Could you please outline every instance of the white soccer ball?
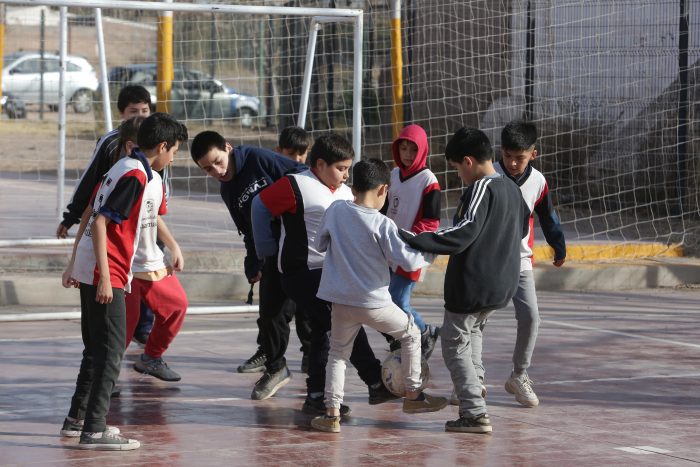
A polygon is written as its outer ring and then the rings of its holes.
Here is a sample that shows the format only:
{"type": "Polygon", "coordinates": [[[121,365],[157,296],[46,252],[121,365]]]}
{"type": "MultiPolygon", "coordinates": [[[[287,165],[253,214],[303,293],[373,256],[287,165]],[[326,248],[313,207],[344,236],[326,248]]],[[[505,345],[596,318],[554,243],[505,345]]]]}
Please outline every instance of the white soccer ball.
{"type": "MultiPolygon", "coordinates": [[[[397,349],[389,354],[382,364],[382,380],[387,389],[395,395],[401,397],[405,396],[405,377],[402,370],[401,359],[401,349],[397,349]]],[[[422,382],[419,389],[423,390],[426,386],[430,376],[429,366],[426,359],[421,356],[421,378],[422,382]]]]}

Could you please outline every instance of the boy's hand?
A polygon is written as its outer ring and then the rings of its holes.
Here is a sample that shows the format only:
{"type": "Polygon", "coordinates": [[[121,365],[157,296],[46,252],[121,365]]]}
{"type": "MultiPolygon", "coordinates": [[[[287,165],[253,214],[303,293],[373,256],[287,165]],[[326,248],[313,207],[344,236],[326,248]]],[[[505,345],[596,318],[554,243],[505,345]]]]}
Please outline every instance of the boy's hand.
{"type": "Polygon", "coordinates": [[[565,258],[563,259],[555,259],[552,264],[556,267],[561,267],[565,262],[565,258]]]}
{"type": "Polygon", "coordinates": [[[249,284],[253,284],[260,281],[262,276],[262,271],[258,271],[258,273],[253,277],[248,279],[249,284]]]}
{"type": "Polygon", "coordinates": [[[182,271],[184,268],[184,257],[179,247],[178,247],[171,251],[171,255],[172,269],[175,271],[182,271]]]}
{"type": "Polygon", "coordinates": [[[71,277],[72,275],[72,267],[69,267],[63,272],[62,277],[62,283],[63,287],[68,288],[77,288],[79,285],[78,281],[71,277]]]}
{"type": "Polygon", "coordinates": [[[56,236],[58,239],[62,239],[66,238],[68,233],[68,229],[62,224],[59,224],[56,231],[56,236]]]}
{"type": "Polygon", "coordinates": [[[96,298],[96,302],[102,304],[107,304],[112,302],[113,297],[112,288],[109,279],[104,279],[100,278],[97,288],[96,298]]]}

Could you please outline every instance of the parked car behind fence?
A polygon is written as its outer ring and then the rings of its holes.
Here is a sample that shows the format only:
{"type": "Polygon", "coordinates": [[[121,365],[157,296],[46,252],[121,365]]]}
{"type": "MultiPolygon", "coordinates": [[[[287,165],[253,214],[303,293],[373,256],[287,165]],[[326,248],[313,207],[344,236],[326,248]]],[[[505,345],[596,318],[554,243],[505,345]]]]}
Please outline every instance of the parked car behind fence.
{"type": "MultiPolygon", "coordinates": [[[[2,83],[3,93],[12,96],[25,104],[37,104],[41,103],[42,58],[40,52],[14,52],[3,57],[2,83]]],[[[66,100],[76,113],[89,113],[92,109],[92,93],[97,90],[98,82],[94,69],[86,59],[78,56],[68,55],[66,59],[66,100]]],[[[59,85],[59,55],[52,53],[44,53],[43,64],[43,103],[51,109],[57,108],[59,101],[58,89],[59,85]]]]}
{"type": "MultiPolygon", "coordinates": [[[[174,117],[180,119],[225,119],[238,118],[242,127],[251,127],[259,112],[260,101],[257,97],[242,93],[228,87],[218,80],[209,76],[198,70],[175,67],[171,92],[169,110],[174,117]]],[[[108,76],[111,91],[117,93],[122,86],[129,84],[136,84],[144,86],[151,94],[152,105],[155,106],[157,98],[156,94],[157,66],[153,63],[148,64],[136,64],[116,67],[111,69],[108,76]]]]}

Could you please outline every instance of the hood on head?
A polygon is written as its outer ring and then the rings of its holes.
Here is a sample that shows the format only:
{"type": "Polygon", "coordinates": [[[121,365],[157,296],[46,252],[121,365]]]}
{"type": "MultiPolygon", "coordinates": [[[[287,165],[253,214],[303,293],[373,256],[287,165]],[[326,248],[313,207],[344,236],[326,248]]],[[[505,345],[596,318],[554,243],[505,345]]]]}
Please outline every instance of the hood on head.
{"type": "Polygon", "coordinates": [[[429,149],[428,145],[427,134],[420,125],[412,124],[405,127],[401,132],[392,145],[392,153],[393,159],[400,171],[402,177],[406,177],[424,168],[426,164],[429,149]],[[410,167],[404,167],[399,156],[399,143],[402,139],[410,141],[416,144],[418,148],[417,156],[410,167]]]}

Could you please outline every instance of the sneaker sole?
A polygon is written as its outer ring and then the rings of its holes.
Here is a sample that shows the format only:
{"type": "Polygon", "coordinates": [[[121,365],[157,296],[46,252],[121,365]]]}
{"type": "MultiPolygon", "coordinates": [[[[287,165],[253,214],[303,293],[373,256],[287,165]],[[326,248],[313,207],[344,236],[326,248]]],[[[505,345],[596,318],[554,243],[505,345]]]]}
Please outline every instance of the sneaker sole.
{"type": "Polygon", "coordinates": [[[515,398],[518,403],[526,407],[531,408],[535,407],[539,405],[539,399],[532,400],[528,399],[524,399],[510,386],[509,382],[505,382],[505,388],[506,392],[512,395],[515,395],[515,398]]]}
{"type": "Polygon", "coordinates": [[[265,371],[265,367],[263,364],[263,366],[252,368],[242,368],[240,365],[237,369],[237,373],[254,373],[263,372],[265,371]]]}
{"type": "Polygon", "coordinates": [[[74,447],[77,449],[88,450],[113,451],[128,451],[137,449],[140,447],[140,443],[136,440],[132,440],[133,442],[126,444],[85,444],[80,443],[74,447]]]}
{"type": "Polygon", "coordinates": [[[472,433],[483,434],[488,434],[492,433],[492,426],[474,427],[450,427],[446,426],[445,429],[446,432],[472,433]]]}
{"type": "Polygon", "coordinates": [[[314,423],[312,419],[311,425],[313,429],[320,431],[330,433],[340,433],[340,427],[331,427],[314,423]]]}
{"type": "Polygon", "coordinates": [[[281,381],[276,385],[274,386],[270,392],[263,397],[254,397],[254,394],[251,394],[251,399],[254,400],[265,400],[273,396],[279,389],[287,384],[291,381],[291,376],[288,376],[288,377],[281,381]]]}
{"type": "Polygon", "coordinates": [[[179,376],[176,378],[166,378],[156,374],[150,372],[146,369],[144,369],[138,368],[135,364],[132,368],[136,371],[143,374],[149,375],[161,380],[169,382],[176,382],[181,380],[181,377],[179,376]]]}

